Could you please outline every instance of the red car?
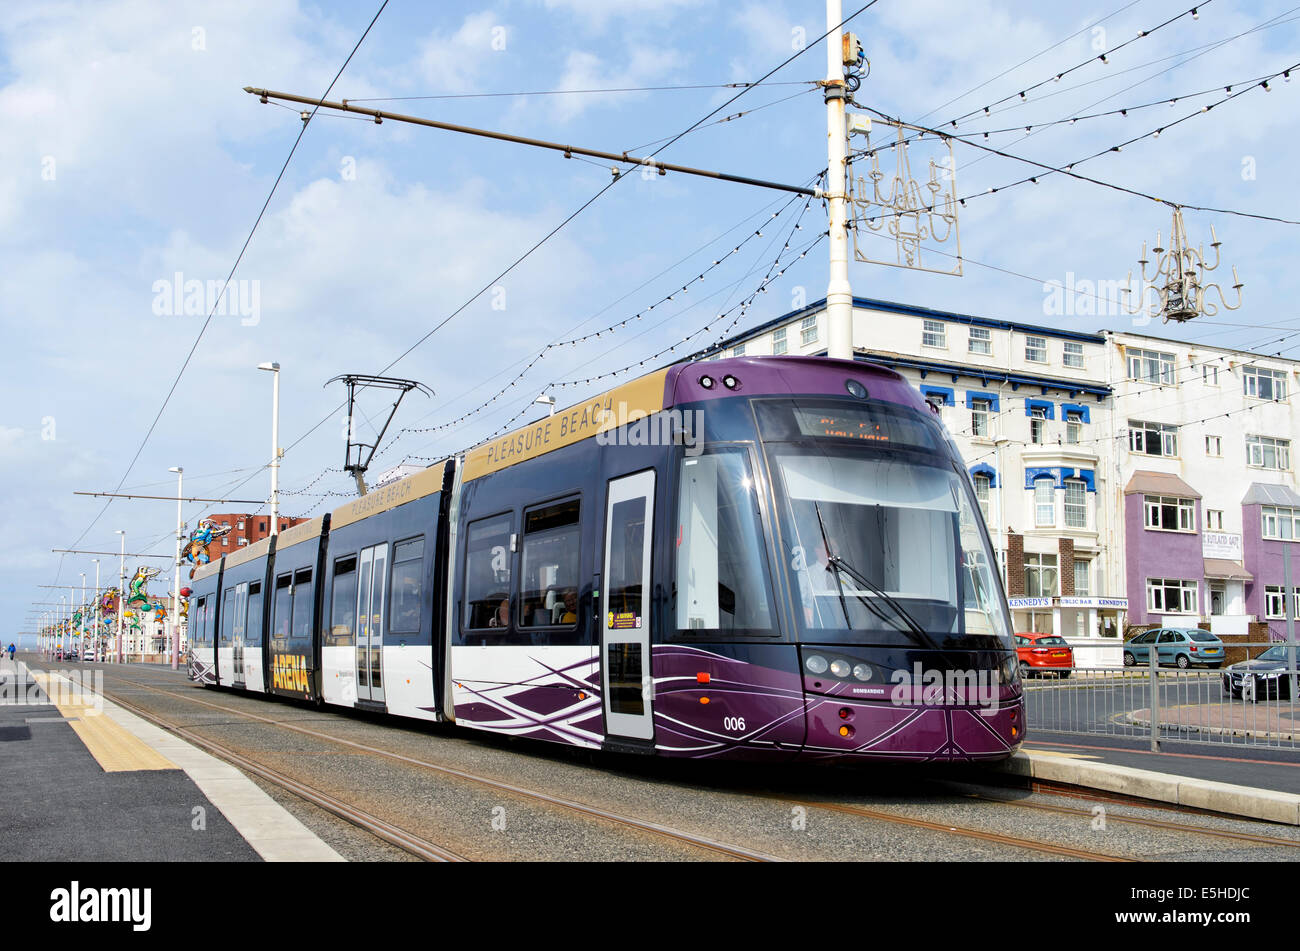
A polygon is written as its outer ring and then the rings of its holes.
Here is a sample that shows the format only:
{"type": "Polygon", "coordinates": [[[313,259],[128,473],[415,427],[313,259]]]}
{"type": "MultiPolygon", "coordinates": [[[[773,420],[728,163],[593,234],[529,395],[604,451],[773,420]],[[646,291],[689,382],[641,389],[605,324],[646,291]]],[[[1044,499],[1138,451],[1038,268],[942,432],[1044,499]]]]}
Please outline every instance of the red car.
{"type": "Polygon", "coordinates": [[[1052,634],[1033,632],[1025,632],[1015,634],[1020,676],[1025,678],[1035,673],[1052,673],[1061,678],[1069,678],[1074,665],[1073,651],[1064,638],[1052,634]]]}

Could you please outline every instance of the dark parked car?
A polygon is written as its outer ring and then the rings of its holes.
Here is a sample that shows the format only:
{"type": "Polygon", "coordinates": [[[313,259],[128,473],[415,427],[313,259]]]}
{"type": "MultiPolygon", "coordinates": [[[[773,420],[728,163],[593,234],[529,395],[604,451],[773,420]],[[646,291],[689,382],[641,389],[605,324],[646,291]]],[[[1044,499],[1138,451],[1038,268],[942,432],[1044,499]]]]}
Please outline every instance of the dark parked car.
{"type": "Polygon", "coordinates": [[[1241,698],[1243,694],[1256,701],[1270,697],[1287,698],[1291,697],[1290,678],[1287,674],[1288,666],[1288,650],[1286,645],[1276,645],[1267,649],[1255,659],[1235,663],[1224,669],[1222,676],[1222,687],[1225,694],[1229,694],[1234,698],[1241,698]]]}

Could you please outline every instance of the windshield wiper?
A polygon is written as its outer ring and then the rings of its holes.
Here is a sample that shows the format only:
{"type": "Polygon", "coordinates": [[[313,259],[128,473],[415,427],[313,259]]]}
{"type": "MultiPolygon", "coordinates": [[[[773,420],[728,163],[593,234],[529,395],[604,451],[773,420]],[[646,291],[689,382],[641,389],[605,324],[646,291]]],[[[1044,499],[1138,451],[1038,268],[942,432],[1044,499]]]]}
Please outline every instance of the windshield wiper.
{"type": "Polygon", "coordinates": [[[814,501],[814,507],[818,520],[823,541],[828,557],[829,563],[834,573],[837,591],[846,622],[846,627],[853,628],[849,614],[839,574],[839,567],[828,538],[827,533],[818,503],[814,501]]]}
{"type": "MultiPolygon", "coordinates": [[[[814,502],[814,506],[818,519],[830,564],[835,569],[837,585],[839,584],[839,574],[841,570],[848,574],[853,580],[889,605],[898,617],[891,618],[883,614],[875,604],[862,595],[855,595],[870,611],[883,621],[894,621],[896,625],[899,620],[925,643],[930,641],[929,636],[897,599],[875,584],[854,568],[844,559],[835,553],[828,539],[818,503],[814,502]]],[[[843,592],[840,585],[840,598],[848,622],[848,614],[843,592]]]]}

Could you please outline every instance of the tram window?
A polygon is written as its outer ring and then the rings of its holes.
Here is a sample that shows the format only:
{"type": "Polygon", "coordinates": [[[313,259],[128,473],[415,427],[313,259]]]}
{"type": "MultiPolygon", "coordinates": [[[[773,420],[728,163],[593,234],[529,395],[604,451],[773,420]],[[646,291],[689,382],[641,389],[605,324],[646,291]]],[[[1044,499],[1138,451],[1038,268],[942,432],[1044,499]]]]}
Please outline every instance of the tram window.
{"type": "Polygon", "coordinates": [[[580,504],[577,498],[525,512],[522,564],[520,625],[526,627],[553,626],[575,627],[577,620],[577,587],[579,560],[580,518],[580,504]]]}
{"type": "Polygon", "coordinates": [[[390,616],[389,631],[396,633],[418,633],[420,628],[424,541],[423,537],[397,543],[394,547],[390,602],[390,616]]]}
{"type": "Polygon", "coordinates": [[[312,593],[310,569],[301,569],[294,575],[292,638],[296,640],[309,639],[311,634],[312,593]]]}
{"type": "Polygon", "coordinates": [[[196,622],[195,629],[197,633],[196,642],[202,644],[208,643],[208,637],[206,628],[207,614],[207,598],[199,598],[194,609],[194,613],[196,617],[196,622]]]}
{"type": "Polygon", "coordinates": [[[614,503],[610,516],[609,539],[609,575],[606,611],[616,614],[633,614],[639,622],[643,614],[643,593],[642,589],[646,500],[642,497],[614,503]]]}
{"type": "Polygon", "coordinates": [[[473,629],[509,627],[508,602],[510,595],[510,559],[509,550],[512,515],[507,513],[478,521],[468,526],[466,548],[465,589],[466,609],[465,627],[473,629]],[[508,606],[503,615],[503,601],[508,606]]]}
{"type": "Polygon", "coordinates": [[[682,631],[702,630],[765,635],[774,634],[771,607],[768,596],[765,546],[758,514],[755,484],[746,454],[741,450],[729,450],[683,459],[679,487],[676,581],[676,625],[682,631]]]}
{"type": "Polygon", "coordinates": [[[261,644],[263,600],[260,583],[253,583],[249,585],[247,600],[247,620],[245,630],[245,640],[247,644],[254,646],[261,644]]]}
{"type": "Polygon", "coordinates": [[[235,619],[235,610],[234,606],[235,596],[235,589],[231,588],[224,591],[220,623],[220,646],[231,646],[235,619]]]}
{"type": "Polygon", "coordinates": [[[330,628],[325,643],[330,646],[352,646],[354,641],[357,595],[357,559],[355,554],[335,561],[332,596],[330,628]]]}
{"type": "Polygon", "coordinates": [[[283,640],[289,637],[292,602],[291,595],[291,575],[286,574],[277,578],[273,607],[272,637],[283,640]]]}

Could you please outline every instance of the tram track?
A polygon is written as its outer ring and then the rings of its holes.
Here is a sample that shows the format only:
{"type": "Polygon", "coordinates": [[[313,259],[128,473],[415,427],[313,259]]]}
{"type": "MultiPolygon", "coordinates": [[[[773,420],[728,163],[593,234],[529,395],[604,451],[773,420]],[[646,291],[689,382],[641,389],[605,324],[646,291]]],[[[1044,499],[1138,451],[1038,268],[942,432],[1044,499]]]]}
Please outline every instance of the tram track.
{"type": "Polygon", "coordinates": [[[248,758],[187,728],[168,722],[143,708],[117,697],[112,697],[113,702],[139,717],[240,768],[278,786],[389,843],[427,861],[462,862],[469,859],[351,805],[331,795],[248,758]]]}
{"type": "MultiPolygon", "coordinates": [[[[228,714],[354,749],[360,752],[423,768],[489,788],[660,837],[730,858],[756,862],[783,861],[779,857],[733,845],[648,820],[622,815],[597,806],[557,796],[380,748],[186,695],[178,690],[159,687],[120,676],[121,681],[135,687],[166,695],[228,714]]],[[[197,745],[223,749],[217,755],[229,759],[236,765],[249,768],[273,782],[284,786],[283,778],[323,798],[326,802],[318,802],[309,796],[304,797],[346,820],[355,821],[351,816],[342,814],[329,801],[345,809],[352,809],[364,820],[358,824],[395,845],[406,848],[402,843],[377,832],[364,823],[365,818],[375,818],[326,794],[298,782],[201,736],[196,736],[191,729],[172,724],[109,692],[105,693],[116,703],[197,745]]],[[[385,831],[410,835],[397,827],[376,819],[390,828],[385,831]]],[[[417,847],[423,842],[411,835],[417,847]]],[[[426,842],[425,846],[439,847],[426,842]]]]}
{"type": "MultiPolygon", "coordinates": [[[[779,861],[783,859],[647,820],[624,815],[596,806],[356,741],[188,695],[193,688],[181,690],[121,677],[122,684],[185,701],[245,720],[251,720],[372,755],[396,761],[598,819],[650,833],[730,858],[752,861],[779,861]]],[[[744,790],[745,795],[852,816],[1049,855],[1089,861],[1114,862],[1142,861],[1138,858],[1052,843],[998,832],[918,818],[849,803],[744,790]]],[[[1111,813],[1107,820],[1150,830],[1202,836],[1223,841],[1269,846],[1300,847],[1300,842],[1258,834],[1205,828],[1194,824],[1111,813]]],[[[964,798],[1090,820],[1094,815],[1089,809],[1055,804],[1031,802],[981,793],[967,793],[964,798]]],[[[241,766],[277,772],[253,763],[232,750],[217,754],[241,766]]],[[[218,745],[203,737],[191,738],[187,729],[159,722],[165,728],[182,734],[198,745],[218,745]]],[[[381,834],[383,839],[404,848],[402,843],[381,834]]],[[[339,816],[340,812],[327,804],[317,803],[339,816]]],[[[1097,798],[1084,792],[1079,798],[1097,798]]],[[[1113,796],[1109,801],[1124,802],[1113,796]]]]}
{"type": "MultiPolygon", "coordinates": [[[[1117,822],[1149,829],[1189,833],[1223,839],[1272,846],[1281,846],[1300,849],[1300,840],[1237,831],[1211,829],[1191,824],[1138,816],[1131,816],[1108,812],[1105,817],[1107,822],[1117,822]]],[[[1040,802],[1032,802],[978,793],[968,793],[968,798],[1028,809],[1090,819],[1095,816],[1090,809],[1040,802]]],[[[1093,793],[1077,793],[1056,789],[1041,788],[1034,791],[1049,795],[1086,799],[1092,801],[1145,808],[1161,808],[1147,803],[1135,802],[1127,797],[1101,795],[1093,793]]],[[[1195,814],[1216,817],[1220,814],[1198,809],[1195,814]]]]}

